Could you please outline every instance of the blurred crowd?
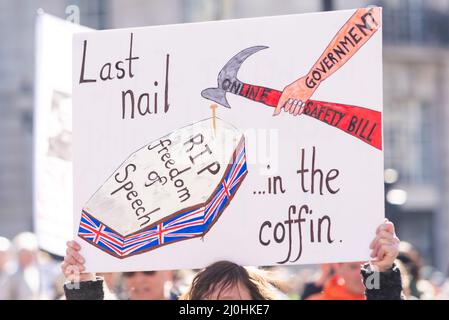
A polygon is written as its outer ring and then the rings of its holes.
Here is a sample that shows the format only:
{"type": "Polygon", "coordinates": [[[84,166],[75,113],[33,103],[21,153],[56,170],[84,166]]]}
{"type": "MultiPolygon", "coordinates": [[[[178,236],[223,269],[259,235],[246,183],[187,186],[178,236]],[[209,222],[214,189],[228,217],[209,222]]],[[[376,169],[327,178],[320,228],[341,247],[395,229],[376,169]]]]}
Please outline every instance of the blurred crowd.
{"type": "MultiPolygon", "coordinates": [[[[0,236],[0,300],[17,299],[65,299],[63,287],[65,280],[60,267],[62,260],[39,249],[37,240],[34,234],[25,232],[17,235],[12,241],[0,236]]],[[[360,268],[360,263],[341,263],[337,264],[325,264],[318,266],[282,266],[258,268],[264,273],[277,293],[277,299],[343,300],[350,299],[355,300],[364,298],[364,287],[361,281],[360,268]]],[[[142,299],[147,300],[160,299],[175,299],[184,294],[199,270],[178,270],[174,271],[154,271],[100,274],[104,279],[105,291],[108,299],[142,299]]],[[[403,292],[406,299],[420,300],[437,299],[449,299],[449,278],[443,273],[423,264],[420,254],[411,244],[401,241],[399,255],[395,263],[401,269],[403,292]]]]}

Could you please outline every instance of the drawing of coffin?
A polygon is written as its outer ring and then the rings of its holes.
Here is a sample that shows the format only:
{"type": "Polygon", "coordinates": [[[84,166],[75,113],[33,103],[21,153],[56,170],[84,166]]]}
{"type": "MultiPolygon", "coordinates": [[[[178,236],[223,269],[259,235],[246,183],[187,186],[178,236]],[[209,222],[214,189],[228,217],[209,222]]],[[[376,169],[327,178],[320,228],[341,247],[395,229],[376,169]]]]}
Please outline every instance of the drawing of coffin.
{"type": "Polygon", "coordinates": [[[226,122],[216,118],[216,128],[213,127],[213,119],[208,119],[180,129],[143,147],[131,155],[108,179],[83,207],[78,234],[84,240],[104,251],[118,258],[124,258],[151,250],[175,242],[204,236],[217,221],[236,193],[247,173],[244,137],[238,130],[226,122]]]}

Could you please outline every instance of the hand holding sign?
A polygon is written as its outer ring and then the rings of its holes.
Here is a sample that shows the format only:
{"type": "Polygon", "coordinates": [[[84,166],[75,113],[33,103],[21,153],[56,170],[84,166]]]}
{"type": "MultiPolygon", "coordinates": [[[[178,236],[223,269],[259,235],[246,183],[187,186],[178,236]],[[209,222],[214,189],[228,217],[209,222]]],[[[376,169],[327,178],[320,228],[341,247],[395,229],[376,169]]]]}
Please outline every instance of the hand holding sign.
{"type": "Polygon", "coordinates": [[[398,255],[399,251],[399,245],[400,241],[397,235],[396,237],[394,224],[387,219],[385,219],[384,223],[379,226],[376,231],[376,237],[370,245],[371,252],[371,256],[373,259],[372,264],[378,268],[380,272],[384,272],[390,269],[398,255]]]}
{"type": "Polygon", "coordinates": [[[326,49],[307,75],[297,80],[285,88],[275,110],[274,115],[280,114],[282,108],[287,112],[296,116],[302,114],[307,102],[321,83],[346,63],[377,31],[380,27],[381,8],[367,8],[365,9],[358,9],[355,13],[335,36],[326,49]]]}
{"type": "Polygon", "coordinates": [[[67,244],[66,255],[62,264],[61,265],[61,270],[67,280],[67,281],[74,282],[91,281],[95,279],[95,273],[84,273],[85,269],[85,259],[79,252],[81,249],[80,245],[74,241],[68,241],[67,244]]]}

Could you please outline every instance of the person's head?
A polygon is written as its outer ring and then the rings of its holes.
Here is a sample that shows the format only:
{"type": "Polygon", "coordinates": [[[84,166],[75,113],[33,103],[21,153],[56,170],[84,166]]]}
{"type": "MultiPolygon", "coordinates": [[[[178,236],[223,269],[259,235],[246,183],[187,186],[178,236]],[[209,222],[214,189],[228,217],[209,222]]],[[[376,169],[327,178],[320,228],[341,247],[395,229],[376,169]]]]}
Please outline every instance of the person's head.
{"type": "Polygon", "coordinates": [[[5,268],[6,264],[9,262],[10,246],[10,242],[7,238],[1,237],[0,238],[0,271],[5,268]]]}
{"type": "Polygon", "coordinates": [[[350,293],[357,294],[364,294],[365,289],[362,278],[361,273],[361,262],[356,262],[352,263],[341,263],[333,264],[333,269],[336,275],[343,279],[346,288],[350,293]]]}
{"type": "Polygon", "coordinates": [[[169,298],[169,294],[167,292],[173,280],[173,276],[171,271],[147,271],[143,272],[129,272],[123,273],[124,287],[130,300],[164,300],[169,298]]]}
{"type": "Polygon", "coordinates": [[[407,270],[412,279],[412,281],[416,281],[420,279],[420,270],[422,266],[421,257],[417,249],[411,244],[402,240],[399,246],[399,254],[397,259],[402,262],[404,266],[407,270]]]}
{"type": "Polygon", "coordinates": [[[17,255],[17,259],[18,265],[22,268],[26,268],[36,263],[36,261],[38,250],[38,244],[36,236],[32,233],[28,232],[24,232],[15,236],[12,242],[14,250],[17,255]]]}
{"type": "Polygon", "coordinates": [[[207,267],[196,275],[189,290],[181,299],[190,300],[266,300],[275,299],[268,281],[264,278],[262,274],[228,261],[219,261],[207,267]]]}

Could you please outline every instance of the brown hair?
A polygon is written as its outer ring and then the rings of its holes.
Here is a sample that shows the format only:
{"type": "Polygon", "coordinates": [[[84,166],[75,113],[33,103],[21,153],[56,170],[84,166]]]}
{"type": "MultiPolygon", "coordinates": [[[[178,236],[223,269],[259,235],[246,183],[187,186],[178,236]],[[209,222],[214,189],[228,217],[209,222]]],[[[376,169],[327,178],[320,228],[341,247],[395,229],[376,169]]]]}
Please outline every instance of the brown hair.
{"type": "Polygon", "coordinates": [[[199,300],[206,299],[214,290],[217,286],[221,286],[219,296],[224,289],[240,284],[247,288],[253,300],[271,300],[275,298],[269,283],[262,274],[248,269],[232,262],[226,261],[219,261],[207,267],[196,275],[188,292],[181,296],[180,299],[185,300],[199,300]]]}

